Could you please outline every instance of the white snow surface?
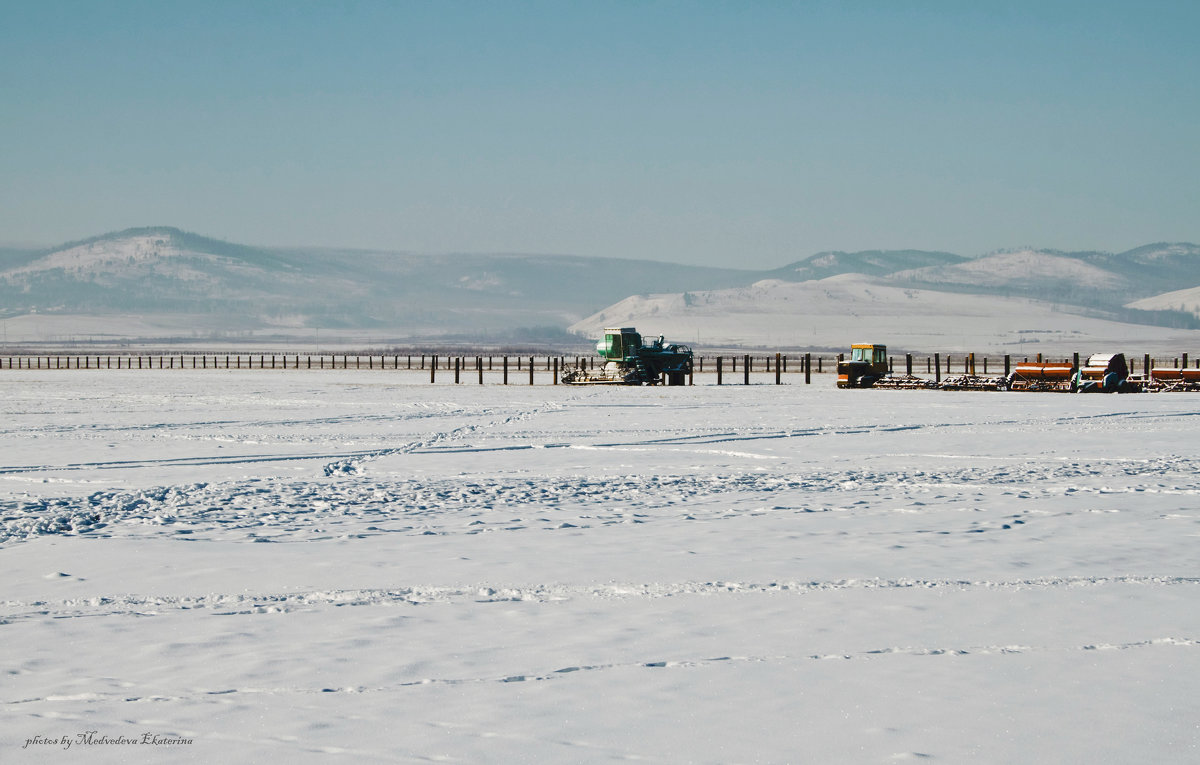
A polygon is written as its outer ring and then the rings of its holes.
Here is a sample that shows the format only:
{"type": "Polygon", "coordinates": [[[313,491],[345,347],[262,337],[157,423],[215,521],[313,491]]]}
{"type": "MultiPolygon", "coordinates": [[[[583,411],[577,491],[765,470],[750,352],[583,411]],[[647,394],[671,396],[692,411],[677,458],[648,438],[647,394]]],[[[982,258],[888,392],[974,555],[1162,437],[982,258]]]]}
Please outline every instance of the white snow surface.
{"type": "Polygon", "coordinates": [[[1108,396],[836,390],[828,374],[812,384],[715,386],[710,376],[680,388],[579,388],[539,385],[453,385],[404,371],[5,371],[0,374],[0,625],[2,644],[0,762],[83,762],[698,762],[1192,763],[1200,760],[1200,628],[1198,397],[1182,394],[1108,396]],[[113,740],[155,735],[187,744],[29,744],[87,733],[113,740]]]}

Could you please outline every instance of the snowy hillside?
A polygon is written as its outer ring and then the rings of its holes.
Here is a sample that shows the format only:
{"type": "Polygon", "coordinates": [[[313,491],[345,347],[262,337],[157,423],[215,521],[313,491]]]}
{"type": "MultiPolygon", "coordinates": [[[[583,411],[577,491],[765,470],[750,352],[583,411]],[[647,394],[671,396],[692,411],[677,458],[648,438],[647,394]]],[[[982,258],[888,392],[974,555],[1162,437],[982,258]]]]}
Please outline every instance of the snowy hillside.
{"type": "Polygon", "coordinates": [[[269,249],[223,242],[165,227],[121,231],[41,253],[10,253],[0,271],[0,316],[8,342],[48,340],[106,341],[123,337],[151,337],[236,339],[250,333],[309,340],[323,332],[326,337],[404,337],[429,334],[468,333],[483,337],[527,334],[530,327],[559,331],[587,314],[650,285],[672,285],[682,289],[709,288],[751,283],[754,273],[644,261],[515,254],[419,255],[408,253],[328,249],[269,249]]]}
{"type": "Polygon", "coordinates": [[[774,270],[703,268],[662,262],[559,255],[489,254],[425,254],[321,248],[273,248],[239,245],[165,227],[125,230],[39,252],[11,248],[0,252],[0,343],[110,343],[133,339],[199,343],[258,342],[378,346],[439,337],[500,344],[575,343],[566,329],[591,336],[600,325],[648,319],[689,342],[765,346],[842,347],[848,335],[883,337],[915,349],[962,346],[976,351],[1032,344],[1073,346],[1078,338],[1171,345],[1191,340],[1186,330],[1200,329],[1200,316],[1179,311],[1177,299],[1137,302],[1179,288],[1200,287],[1200,246],[1157,243],[1123,253],[1022,251],[971,259],[949,253],[907,250],[820,253],[774,270]]]}
{"type": "Polygon", "coordinates": [[[954,293],[901,287],[878,279],[849,275],[802,283],[765,280],[746,288],[630,297],[572,326],[571,331],[593,338],[610,326],[635,326],[650,335],[666,335],[670,340],[711,346],[824,347],[843,349],[853,342],[883,342],[898,349],[984,351],[1030,355],[1040,352],[1100,351],[1107,348],[1130,352],[1200,347],[1200,330],[1179,330],[1119,323],[1065,312],[1048,303],[1028,299],[954,293]]]}
{"type": "Polygon", "coordinates": [[[906,270],[949,265],[963,262],[968,260],[962,256],[949,253],[911,250],[887,250],[889,251],[833,252],[822,252],[776,270],[768,272],[763,277],[792,281],[804,281],[820,279],[843,274],[853,273],[871,276],[883,276],[906,270]]]}
{"type": "Polygon", "coordinates": [[[1127,307],[1143,310],[1167,310],[1186,311],[1200,318],[1200,287],[1193,287],[1188,289],[1176,290],[1129,303],[1127,307]]]}
{"type": "Polygon", "coordinates": [[[173,238],[162,233],[147,232],[114,239],[100,239],[72,246],[38,257],[31,262],[8,271],[7,275],[14,276],[59,269],[78,275],[106,273],[118,268],[140,267],[188,254],[173,238]]]}
{"type": "Polygon", "coordinates": [[[1096,266],[1072,258],[1044,252],[1026,250],[1021,252],[997,254],[955,264],[902,271],[892,274],[892,280],[899,282],[910,282],[934,285],[1017,290],[1033,288],[1057,289],[1070,288],[1111,291],[1124,283],[1119,276],[1096,266]]]}

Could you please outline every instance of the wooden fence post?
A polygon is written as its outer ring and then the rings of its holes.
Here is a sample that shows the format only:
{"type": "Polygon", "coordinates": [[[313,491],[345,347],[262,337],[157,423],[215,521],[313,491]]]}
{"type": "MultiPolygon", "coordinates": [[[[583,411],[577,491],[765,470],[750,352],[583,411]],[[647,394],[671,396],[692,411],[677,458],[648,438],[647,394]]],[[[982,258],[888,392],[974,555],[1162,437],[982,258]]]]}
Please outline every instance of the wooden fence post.
{"type": "Polygon", "coordinates": [[[722,367],[723,365],[723,356],[716,356],[716,364],[717,386],[722,385],[723,371],[722,367]]]}
{"type": "Polygon", "coordinates": [[[940,383],[941,379],[941,375],[940,354],[935,352],[934,357],[934,367],[936,372],[935,379],[935,383],[940,383]]]}
{"type": "MultiPolygon", "coordinates": [[[[811,353],[806,353],[804,359],[804,365],[805,383],[806,385],[811,384],[811,353]]],[[[818,358],[818,364],[820,363],[818,358]]]]}
{"type": "Polygon", "coordinates": [[[508,386],[508,357],[504,356],[502,360],[503,374],[503,384],[508,386]]]}
{"type": "Polygon", "coordinates": [[[781,382],[781,354],[777,352],[775,355],[775,384],[780,386],[781,382]]]}
{"type": "Polygon", "coordinates": [[[1007,379],[1010,373],[1010,368],[1011,364],[1010,355],[1006,354],[1004,357],[1004,375],[1007,379]]]}
{"type": "Polygon", "coordinates": [[[534,357],[531,356],[529,359],[528,371],[529,377],[529,385],[534,385],[534,357]]]}
{"type": "Polygon", "coordinates": [[[749,386],[750,382],[751,358],[749,354],[745,354],[743,361],[743,368],[744,384],[749,386]]]}
{"type": "Polygon", "coordinates": [[[432,362],[430,366],[430,380],[432,384],[436,381],[437,361],[437,356],[432,356],[432,362]]]}

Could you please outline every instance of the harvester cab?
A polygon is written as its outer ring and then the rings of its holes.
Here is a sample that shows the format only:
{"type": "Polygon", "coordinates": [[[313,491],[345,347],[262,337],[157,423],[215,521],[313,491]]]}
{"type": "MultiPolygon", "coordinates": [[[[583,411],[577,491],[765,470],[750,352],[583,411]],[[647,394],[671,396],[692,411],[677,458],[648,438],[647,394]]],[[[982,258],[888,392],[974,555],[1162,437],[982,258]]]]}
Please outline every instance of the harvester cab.
{"type": "Polygon", "coordinates": [[[885,344],[851,344],[851,358],[847,360],[840,360],[837,365],[837,388],[862,388],[871,387],[875,382],[888,374],[888,364],[885,344]]]}
{"type": "Polygon", "coordinates": [[[604,337],[595,344],[597,352],[604,362],[600,370],[583,368],[566,370],[561,381],[566,384],[599,384],[654,385],[664,382],[669,385],[684,385],[691,370],[693,354],[690,347],[676,344],[665,344],[662,335],[648,345],[643,344],[643,337],[633,328],[605,328],[604,337]]]}

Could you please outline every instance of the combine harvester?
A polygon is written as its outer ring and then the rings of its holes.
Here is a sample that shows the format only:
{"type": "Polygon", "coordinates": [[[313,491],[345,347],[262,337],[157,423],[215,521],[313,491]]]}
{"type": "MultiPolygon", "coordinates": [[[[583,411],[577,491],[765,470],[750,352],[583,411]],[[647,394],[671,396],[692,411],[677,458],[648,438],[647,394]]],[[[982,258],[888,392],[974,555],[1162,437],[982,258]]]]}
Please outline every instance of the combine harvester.
{"type": "Polygon", "coordinates": [[[587,370],[582,363],[579,368],[566,370],[560,380],[566,385],[599,385],[604,384],[627,385],[685,385],[692,370],[693,353],[690,347],[676,344],[665,345],[662,336],[648,345],[643,345],[642,336],[633,328],[606,328],[604,338],[598,341],[596,347],[598,353],[605,361],[600,370],[587,370]]]}

